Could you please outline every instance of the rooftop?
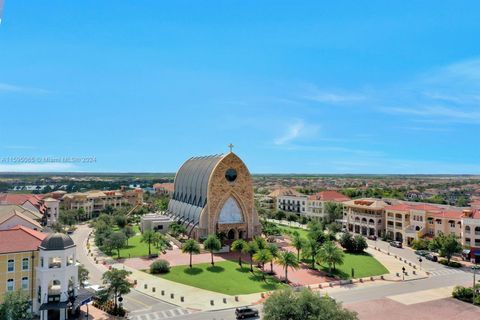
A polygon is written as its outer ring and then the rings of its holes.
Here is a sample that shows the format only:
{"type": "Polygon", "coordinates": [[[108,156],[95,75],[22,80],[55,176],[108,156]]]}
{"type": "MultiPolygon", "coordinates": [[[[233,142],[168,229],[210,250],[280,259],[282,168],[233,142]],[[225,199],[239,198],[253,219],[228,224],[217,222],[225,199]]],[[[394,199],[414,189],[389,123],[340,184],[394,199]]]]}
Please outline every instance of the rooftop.
{"type": "Polygon", "coordinates": [[[22,226],[17,226],[8,230],[0,230],[0,254],[19,252],[29,251],[33,251],[37,250],[43,239],[47,238],[47,234],[42,233],[22,226]]]}

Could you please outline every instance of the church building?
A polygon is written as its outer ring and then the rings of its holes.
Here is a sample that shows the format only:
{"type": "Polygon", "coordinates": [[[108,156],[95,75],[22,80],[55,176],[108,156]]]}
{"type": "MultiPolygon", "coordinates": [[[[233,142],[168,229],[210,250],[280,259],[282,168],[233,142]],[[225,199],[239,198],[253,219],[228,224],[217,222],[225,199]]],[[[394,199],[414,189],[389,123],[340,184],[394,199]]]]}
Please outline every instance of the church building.
{"type": "Polygon", "coordinates": [[[172,218],[186,226],[189,236],[196,239],[203,238],[210,234],[224,233],[229,240],[240,239],[249,239],[261,233],[261,227],[254,204],[254,195],[252,178],[248,169],[244,163],[237,155],[230,151],[224,155],[217,155],[194,157],[190,158],[181,166],[176,175],[174,183],[174,191],[168,207],[168,213],[172,218]]]}

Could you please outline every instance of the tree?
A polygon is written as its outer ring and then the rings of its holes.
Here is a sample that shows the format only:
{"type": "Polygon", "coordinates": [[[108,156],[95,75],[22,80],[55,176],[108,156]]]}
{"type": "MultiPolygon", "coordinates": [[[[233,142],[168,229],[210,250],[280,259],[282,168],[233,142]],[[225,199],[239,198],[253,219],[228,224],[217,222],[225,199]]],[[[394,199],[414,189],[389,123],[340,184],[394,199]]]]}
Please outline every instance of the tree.
{"type": "Polygon", "coordinates": [[[252,240],[254,240],[257,246],[258,250],[262,250],[267,248],[267,242],[262,237],[258,236],[257,236],[252,240]]]}
{"type": "Polygon", "coordinates": [[[309,257],[311,260],[311,268],[315,270],[315,259],[317,254],[320,247],[320,244],[315,240],[311,238],[308,238],[305,244],[303,251],[304,256],[309,257]]]}
{"type": "Polygon", "coordinates": [[[84,265],[80,264],[78,267],[78,280],[79,282],[81,287],[84,287],[84,284],[88,281],[89,277],[89,273],[88,269],[85,268],[84,265]]]}
{"type": "Polygon", "coordinates": [[[361,252],[368,248],[368,245],[365,238],[363,236],[359,235],[355,235],[353,238],[354,244],[354,252],[361,252]]]}
{"type": "Polygon", "coordinates": [[[146,230],[142,235],[141,243],[146,243],[148,244],[148,248],[149,256],[151,255],[151,244],[154,242],[155,238],[155,232],[151,230],[146,230]]]}
{"type": "Polygon", "coordinates": [[[117,302],[118,298],[122,295],[128,294],[133,286],[128,280],[127,277],[132,273],[126,270],[118,269],[114,269],[107,271],[103,274],[102,278],[103,282],[106,286],[106,290],[108,294],[109,298],[113,298],[115,307],[115,310],[117,310],[117,302]]]}
{"type": "Polygon", "coordinates": [[[460,243],[455,235],[450,234],[446,236],[442,234],[434,239],[431,243],[435,243],[434,246],[438,248],[439,254],[447,259],[447,263],[450,264],[451,257],[456,253],[462,252],[462,248],[461,243],[460,243]]]}
{"type": "Polygon", "coordinates": [[[337,220],[342,218],[343,214],[343,204],[334,202],[326,202],[325,205],[325,210],[327,214],[325,218],[325,219],[328,224],[335,222],[337,220]]]}
{"type": "Polygon", "coordinates": [[[268,249],[262,249],[258,251],[253,255],[253,259],[258,263],[260,263],[262,270],[262,276],[264,281],[266,280],[265,277],[265,272],[264,267],[266,262],[267,263],[273,260],[273,257],[271,253],[268,249]]]}
{"type": "Polygon", "coordinates": [[[343,251],[339,248],[331,241],[328,241],[323,244],[318,253],[317,258],[321,261],[319,262],[324,262],[328,265],[330,275],[332,272],[332,265],[334,270],[335,269],[335,265],[339,265],[343,264],[344,256],[344,255],[343,251]]]}
{"type": "Polygon", "coordinates": [[[263,320],[283,320],[287,319],[292,320],[358,320],[356,313],[348,310],[344,308],[334,300],[327,296],[322,296],[313,292],[309,289],[304,289],[297,294],[290,288],[275,291],[265,302],[263,310],[264,315],[263,320]]]}
{"type": "Polygon", "coordinates": [[[195,254],[199,254],[200,252],[200,247],[198,243],[198,242],[193,239],[189,239],[183,244],[182,248],[182,252],[184,253],[188,253],[190,256],[190,261],[189,265],[191,269],[192,267],[192,255],[195,254]]]}
{"type": "Polygon", "coordinates": [[[242,261],[241,257],[243,251],[244,253],[247,249],[248,245],[246,241],[242,239],[237,239],[232,243],[231,248],[232,251],[238,252],[239,257],[238,258],[238,262],[241,269],[242,267],[242,261]]]}
{"type": "Polygon", "coordinates": [[[178,235],[186,233],[186,229],[185,226],[176,222],[174,222],[169,226],[169,230],[170,234],[174,237],[177,237],[178,235]]]}
{"type": "Polygon", "coordinates": [[[428,250],[430,241],[428,239],[424,239],[422,238],[420,239],[416,239],[412,241],[411,247],[416,250],[428,250]]]}
{"type": "Polygon", "coordinates": [[[64,210],[60,212],[59,217],[59,222],[64,225],[72,226],[76,223],[77,219],[77,212],[72,210],[64,210]]]}
{"type": "Polygon", "coordinates": [[[293,235],[292,243],[293,247],[297,250],[297,260],[300,261],[300,253],[302,249],[305,245],[305,241],[296,230],[293,235]]]}
{"type": "Polygon", "coordinates": [[[278,220],[282,220],[286,218],[286,213],[284,211],[280,210],[277,213],[276,211],[275,218],[278,220]]]}
{"type": "Polygon", "coordinates": [[[32,316],[30,312],[30,303],[28,295],[22,291],[18,290],[13,292],[7,292],[4,297],[3,302],[0,306],[0,319],[5,320],[14,320],[21,319],[23,320],[32,319],[32,316]]]}
{"type": "Polygon", "coordinates": [[[163,253],[167,248],[169,245],[168,241],[167,240],[164,235],[158,232],[155,232],[154,235],[152,243],[159,251],[159,252],[163,253]]]}
{"type": "Polygon", "coordinates": [[[114,217],[115,222],[119,228],[123,229],[127,224],[127,216],[124,214],[116,214],[114,217]]]}
{"type": "Polygon", "coordinates": [[[133,237],[135,234],[135,232],[132,227],[127,225],[127,227],[126,225],[124,229],[123,227],[123,231],[125,235],[126,239],[126,244],[128,247],[128,242],[129,238],[133,237]]]}
{"type": "Polygon", "coordinates": [[[299,264],[295,256],[292,252],[286,251],[282,251],[279,255],[277,261],[280,265],[284,267],[285,273],[285,282],[288,283],[288,269],[289,267],[295,269],[299,268],[299,264]]]}
{"type": "Polygon", "coordinates": [[[126,237],[124,233],[120,231],[117,231],[112,234],[109,240],[110,240],[112,248],[116,250],[117,250],[118,259],[120,259],[120,249],[124,248],[125,246],[126,241],[126,237]]]}
{"type": "Polygon", "coordinates": [[[268,249],[270,252],[272,256],[272,258],[270,261],[271,272],[273,275],[273,261],[277,259],[279,256],[280,251],[279,250],[278,246],[274,243],[269,243],[268,245],[268,249]]]}
{"type": "Polygon", "coordinates": [[[253,272],[253,256],[259,249],[257,243],[253,240],[251,240],[248,244],[245,250],[245,252],[249,254],[250,260],[250,271],[253,272]]]}
{"type": "Polygon", "coordinates": [[[218,239],[216,235],[212,234],[210,234],[204,242],[204,248],[209,251],[210,251],[211,255],[211,265],[214,266],[214,259],[213,252],[216,251],[220,250],[222,247],[220,240],[218,239]]]}

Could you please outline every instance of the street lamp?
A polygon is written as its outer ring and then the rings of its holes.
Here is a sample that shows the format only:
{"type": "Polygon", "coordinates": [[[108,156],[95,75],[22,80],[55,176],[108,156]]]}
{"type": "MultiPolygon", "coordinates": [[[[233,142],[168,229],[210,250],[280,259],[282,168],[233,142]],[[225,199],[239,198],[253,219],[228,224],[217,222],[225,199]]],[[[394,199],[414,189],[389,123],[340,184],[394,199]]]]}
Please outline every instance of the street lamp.
{"type": "Polygon", "coordinates": [[[476,283],[476,270],[480,267],[476,265],[476,262],[474,266],[472,266],[473,274],[473,288],[472,286],[473,292],[473,301],[475,301],[476,291],[476,287],[475,289],[476,283]]]}
{"type": "Polygon", "coordinates": [[[418,260],[420,264],[420,270],[422,268],[422,264],[421,266],[422,261],[423,261],[421,257],[420,256],[418,260]]]}
{"type": "Polygon", "coordinates": [[[406,271],[405,267],[402,267],[402,271],[403,281],[405,280],[405,269],[406,271]]]}

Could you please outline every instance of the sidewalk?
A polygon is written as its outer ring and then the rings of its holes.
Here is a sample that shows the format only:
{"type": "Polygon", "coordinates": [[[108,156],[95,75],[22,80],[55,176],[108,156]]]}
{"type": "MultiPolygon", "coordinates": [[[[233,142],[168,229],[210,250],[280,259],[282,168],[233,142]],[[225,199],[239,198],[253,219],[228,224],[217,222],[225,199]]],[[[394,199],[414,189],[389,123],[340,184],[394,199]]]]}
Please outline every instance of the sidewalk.
{"type": "Polygon", "coordinates": [[[365,251],[370,254],[381,263],[389,270],[389,274],[384,275],[384,279],[388,281],[405,281],[422,279],[428,277],[428,274],[423,270],[421,270],[419,266],[412,262],[384,251],[370,247],[365,251]],[[405,276],[402,275],[402,268],[405,268],[405,276]]]}
{"type": "Polygon", "coordinates": [[[218,310],[243,306],[255,304],[262,299],[262,293],[257,293],[245,295],[232,296],[202,289],[174,282],[149,274],[121,264],[115,264],[111,267],[118,269],[123,269],[132,272],[130,278],[138,281],[134,288],[138,291],[159,299],[181,307],[196,311],[218,310]]]}

